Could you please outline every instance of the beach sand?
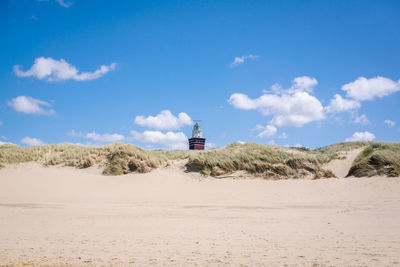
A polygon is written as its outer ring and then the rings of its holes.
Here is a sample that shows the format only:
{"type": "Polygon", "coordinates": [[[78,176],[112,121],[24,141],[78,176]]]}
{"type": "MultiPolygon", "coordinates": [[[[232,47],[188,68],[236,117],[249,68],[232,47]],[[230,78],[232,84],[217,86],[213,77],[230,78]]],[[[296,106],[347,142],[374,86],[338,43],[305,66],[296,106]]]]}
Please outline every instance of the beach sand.
{"type": "Polygon", "coordinates": [[[272,180],[231,178],[219,179],[202,177],[195,173],[186,173],[177,167],[161,168],[145,174],[130,174],[122,176],[103,176],[96,167],[80,170],[67,167],[43,167],[36,162],[5,167],[0,172],[0,265],[101,266],[189,265],[214,266],[389,266],[400,265],[400,178],[351,178],[311,180],[272,180]]]}

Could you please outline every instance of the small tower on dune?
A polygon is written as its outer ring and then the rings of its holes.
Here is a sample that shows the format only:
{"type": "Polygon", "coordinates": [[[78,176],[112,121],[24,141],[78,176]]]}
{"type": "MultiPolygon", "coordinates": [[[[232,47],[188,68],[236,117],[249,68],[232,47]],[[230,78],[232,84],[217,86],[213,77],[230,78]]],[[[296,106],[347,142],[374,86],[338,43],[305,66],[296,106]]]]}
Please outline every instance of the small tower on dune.
{"type": "Polygon", "coordinates": [[[205,143],[206,139],[202,137],[202,133],[199,121],[196,121],[192,131],[192,138],[190,138],[188,139],[189,143],[189,150],[204,150],[205,148],[205,143]]]}

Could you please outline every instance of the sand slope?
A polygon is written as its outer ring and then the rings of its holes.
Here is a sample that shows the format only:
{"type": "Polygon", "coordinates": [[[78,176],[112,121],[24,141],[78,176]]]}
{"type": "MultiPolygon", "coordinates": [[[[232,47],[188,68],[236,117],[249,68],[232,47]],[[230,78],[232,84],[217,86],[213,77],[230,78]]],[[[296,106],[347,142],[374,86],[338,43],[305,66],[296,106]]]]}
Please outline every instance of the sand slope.
{"type": "Polygon", "coordinates": [[[346,177],[351,167],[353,162],[358,155],[364,148],[359,148],[361,149],[350,150],[352,151],[343,152],[343,156],[345,156],[345,159],[339,159],[330,161],[329,163],[324,166],[326,170],[327,169],[331,170],[338,178],[342,178],[346,177]]]}
{"type": "Polygon", "coordinates": [[[260,179],[223,179],[203,178],[195,174],[186,174],[176,168],[160,169],[144,174],[109,177],[96,174],[96,170],[78,170],[70,168],[47,168],[31,163],[0,170],[0,264],[12,264],[95,266],[164,265],[271,266],[294,265],[315,266],[392,266],[400,263],[400,178],[355,178],[337,179],[268,181],[260,179]]]}

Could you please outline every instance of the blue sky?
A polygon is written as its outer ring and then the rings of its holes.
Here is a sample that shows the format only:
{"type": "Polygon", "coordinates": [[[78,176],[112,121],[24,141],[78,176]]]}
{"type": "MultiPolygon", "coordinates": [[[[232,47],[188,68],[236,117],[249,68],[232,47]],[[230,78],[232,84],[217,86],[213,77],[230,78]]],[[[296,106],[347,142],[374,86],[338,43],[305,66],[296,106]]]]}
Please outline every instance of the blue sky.
{"type": "Polygon", "coordinates": [[[115,141],[135,144],[148,148],[186,148],[186,138],[190,136],[193,120],[201,120],[203,132],[210,146],[221,146],[237,141],[296,146],[318,147],[347,140],[400,141],[399,103],[400,99],[400,1],[153,1],[5,0],[0,2],[1,61],[0,66],[0,141],[24,145],[46,144],[66,142],[93,145],[110,143],[115,141]]]}

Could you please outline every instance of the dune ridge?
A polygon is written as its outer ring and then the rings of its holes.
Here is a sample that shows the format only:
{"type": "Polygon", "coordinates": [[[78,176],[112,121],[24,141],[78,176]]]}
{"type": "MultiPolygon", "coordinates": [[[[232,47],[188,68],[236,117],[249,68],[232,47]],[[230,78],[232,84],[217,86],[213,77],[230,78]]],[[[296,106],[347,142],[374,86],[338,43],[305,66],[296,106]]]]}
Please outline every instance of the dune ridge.
{"type": "Polygon", "coordinates": [[[337,176],[328,168],[323,167],[334,160],[344,159],[348,150],[364,149],[350,169],[350,173],[341,176],[353,175],[358,177],[363,176],[383,175],[390,176],[400,176],[400,144],[396,143],[374,142],[349,142],[336,144],[316,149],[300,148],[287,148],[254,143],[248,143],[244,144],[234,143],[221,148],[212,149],[204,151],[164,150],[147,150],[133,145],[117,143],[98,147],[92,146],[87,147],[69,144],[62,144],[28,147],[20,147],[15,145],[7,144],[0,146],[0,167],[6,164],[12,164],[24,162],[39,162],[46,166],[56,165],[86,168],[97,165],[103,169],[102,173],[106,175],[119,175],[131,173],[146,173],[158,168],[170,165],[177,160],[186,160],[185,166],[187,171],[195,171],[207,176],[225,176],[241,170],[249,175],[266,178],[278,179],[287,178],[328,178],[337,176]]]}
{"type": "Polygon", "coordinates": [[[158,168],[167,166],[178,160],[186,160],[185,167],[187,171],[195,171],[207,176],[222,177],[239,171],[252,176],[275,179],[292,178],[324,178],[337,177],[331,169],[325,167],[328,163],[345,158],[347,151],[356,150],[362,152],[351,166],[350,172],[339,176],[353,175],[358,177],[378,175],[391,176],[400,176],[400,144],[383,142],[345,142],[316,149],[300,148],[289,148],[253,143],[240,144],[234,143],[221,148],[212,149],[204,151],[172,150],[147,150],[133,145],[117,143],[103,146],[81,146],[70,144],[62,144],[28,147],[21,147],[10,144],[0,145],[0,167],[10,164],[26,162],[39,162],[46,166],[59,165],[80,168],[88,168],[95,165],[100,166],[104,175],[119,175],[131,173],[146,173],[158,168]]]}

